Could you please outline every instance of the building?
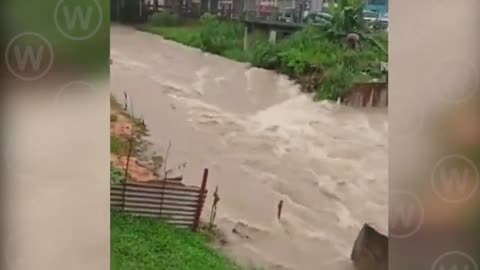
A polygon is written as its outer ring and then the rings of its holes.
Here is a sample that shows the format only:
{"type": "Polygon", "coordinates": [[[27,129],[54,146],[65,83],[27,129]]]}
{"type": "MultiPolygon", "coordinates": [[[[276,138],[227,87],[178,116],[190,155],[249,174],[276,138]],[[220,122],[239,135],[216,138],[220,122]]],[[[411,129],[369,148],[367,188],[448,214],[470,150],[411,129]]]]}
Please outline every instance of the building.
{"type": "Polygon", "coordinates": [[[317,13],[322,12],[324,1],[322,0],[310,0],[309,12],[310,11],[312,13],[317,13]]]}
{"type": "Polygon", "coordinates": [[[143,23],[147,21],[148,11],[144,2],[144,0],[110,0],[110,15],[112,21],[119,21],[125,23],[143,23]]]}
{"type": "Polygon", "coordinates": [[[388,13],[388,0],[365,0],[365,9],[368,10],[374,11],[380,14],[384,14],[388,13]]]}

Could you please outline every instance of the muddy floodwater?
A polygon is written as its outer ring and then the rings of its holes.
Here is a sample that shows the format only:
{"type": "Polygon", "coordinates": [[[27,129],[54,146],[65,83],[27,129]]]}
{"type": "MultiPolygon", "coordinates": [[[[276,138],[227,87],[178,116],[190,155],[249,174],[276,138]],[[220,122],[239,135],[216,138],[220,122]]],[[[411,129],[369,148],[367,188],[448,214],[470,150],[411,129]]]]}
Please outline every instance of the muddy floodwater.
{"type": "Polygon", "coordinates": [[[208,221],[213,190],[218,186],[221,200],[218,205],[217,224],[226,234],[227,243],[223,250],[239,262],[246,265],[253,264],[269,269],[324,270],[351,269],[349,257],[353,243],[362,225],[367,222],[385,231],[387,224],[388,117],[386,109],[357,109],[327,102],[313,102],[311,97],[300,93],[298,86],[284,76],[213,55],[122,26],[111,26],[111,87],[113,94],[123,100],[123,91],[128,93],[133,114],[144,118],[159,152],[165,151],[170,141],[171,147],[168,165],[173,167],[186,163],[182,171],[187,184],[200,185],[203,168],[210,168],[208,184],[209,194],[203,216],[208,221]],[[277,220],[277,203],[283,199],[283,211],[281,221],[277,220]],[[246,238],[231,232],[236,226],[246,238]]]}

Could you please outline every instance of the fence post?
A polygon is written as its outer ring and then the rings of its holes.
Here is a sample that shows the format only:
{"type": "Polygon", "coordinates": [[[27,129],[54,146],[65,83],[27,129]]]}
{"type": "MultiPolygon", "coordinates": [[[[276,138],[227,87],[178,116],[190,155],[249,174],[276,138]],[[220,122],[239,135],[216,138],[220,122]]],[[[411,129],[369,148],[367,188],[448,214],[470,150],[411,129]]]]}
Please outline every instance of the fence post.
{"type": "Polygon", "coordinates": [[[199,226],[202,209],[204,201],[204,196],[206,191],[206,187],[208,176],[208,170],[209,169],[205,168],[203,174],[202,182],[200,190],[200,192],[197,203],[195,216],[192,228],[192,231],[197,231],[199,226]]]}
{"type": "Polygon", "coordinates": [[[250,27],[246,24],[245,23],[244,29],[243,46],[243,50],[246,51],[248,50],[248,37],[249,31],[248,27],[250,27]]]}
{"type": "Polygon", "coordinates": [[[159,217],[162,218],[163,207],[164,195],[165,189],[165,185],[167,180],[165,178],[162,182],[160,197],[160,206],[159,217]]]}
{"type": "Polygon", "coordinates": [[[126,194],[126,190],[128,179],[128,174],[129,164],[132,152],[133,144],[133,137],[129,138],[129,147],[126,164],[124,176],[125,177],[123,185],[123,209],[125,212],[125,203],[126,197],[125,199],[126,194]]]}

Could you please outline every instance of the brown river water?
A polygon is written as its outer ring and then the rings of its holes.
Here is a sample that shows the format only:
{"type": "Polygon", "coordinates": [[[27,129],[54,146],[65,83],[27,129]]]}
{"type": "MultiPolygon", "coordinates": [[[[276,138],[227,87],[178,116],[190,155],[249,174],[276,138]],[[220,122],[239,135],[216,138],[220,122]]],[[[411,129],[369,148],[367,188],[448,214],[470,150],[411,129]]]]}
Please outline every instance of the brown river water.
{"type": "Polygon", "coordinates": [[[225,234],[228,244],[222,249],[241,264],[262,266],[268,269],[296,269],[301,270],[334,269],[352,269],[349,257],[353,243],[362,225],[369,222],[384,232],[387,226],[388,120],[386,109],[359,109],[328,102],[313,102],[311,96],[300,93],[298,86],[284,76],[213,55],[166,40],[154,35],[117,25],[111,27],[111,90],[121,101],[124,90],[129,96],[130,108],[136,116],[143,117],[151,133],[151,139],[163,154],[170,141],[171,147],[168,163],[172,167],[186,162],[187,166],[182,171],[187,184],[200,185],[203,168],[210,168],[208,185],[209,195],[203,215],[208,220],[212,192],[218,185],[220,198],[216,223],[225,234]],[[276,219],[277,203],[284,200],[281,221],[276,219]],[[247,239],[232,233],[232,229],[239,223],[247,239]]]}

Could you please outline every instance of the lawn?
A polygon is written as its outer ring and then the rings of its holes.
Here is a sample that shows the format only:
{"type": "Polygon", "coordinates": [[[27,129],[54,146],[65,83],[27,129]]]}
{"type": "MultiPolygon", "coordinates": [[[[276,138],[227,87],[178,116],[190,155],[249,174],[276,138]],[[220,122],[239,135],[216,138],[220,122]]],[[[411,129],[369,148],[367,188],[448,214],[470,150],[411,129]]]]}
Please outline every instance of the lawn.
{"type": "Polygon", "coordinates": [[[111,270],[222,270],[239,270],[241,269],[223,255],[208,246],[208,237],[198,233],[193,233],[184,229],[178,229],[152,218],[135,217],[115,212],[111,212],[111,270]]]}
{"type": "Polygon", "coordinates": [[[145,31],[160,35],[166,39],[171,40],[190,46],[199,48],[201,44],[200,41],[200,34],[201,26],[197,25],[188,26],[184,26],[162,27],[148,26],[144,29],[145,31]]]}

